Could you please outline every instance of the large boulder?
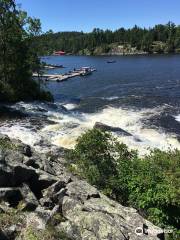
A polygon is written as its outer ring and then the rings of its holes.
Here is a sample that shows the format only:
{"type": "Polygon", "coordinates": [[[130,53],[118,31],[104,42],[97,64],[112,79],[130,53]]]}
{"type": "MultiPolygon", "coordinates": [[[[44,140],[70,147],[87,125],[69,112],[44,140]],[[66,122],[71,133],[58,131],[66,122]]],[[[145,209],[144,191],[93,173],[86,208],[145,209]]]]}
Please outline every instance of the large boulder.
{"type": "Polygon", "coordinates": [[[94,128],[102,130],[111,132],[115,132],[119,134],[119,135],[128,136],[132,136],[132,134],[130,134],[130,133],[126,131],[121,128],[117,127],[113,127],[102,123],[100,122],[96,122],[94,126],[94,128]]]}
{"type": "Polygon", "coordinates": [[[26,114],[21,111],[14,109],[10,107],[8,107],[4,105],[0,105],[0,116],[1,120],[12,119],[21,119],[27,117],[27,114],[26,114]]]}
{"type": "Polygon", "coordinates": [[[34,182],[37,182],[39,177],[37,173],[36,173],[34,169],[29,168],[22,164],[20,165],[15,165],[17,164],[12,165],[5,163],[7,162],[2,163],[1,161],[0,166],[0,187],[17,187],[21,185],[22,183],[26,183],[30,184],[34,182]]]}
{"type": "Polygon", "coordinates": [[[17,206],[18,204],[23,198],[22,194],[19,188],[0,188],[0,201],[4,201],[7,202],[12,206],[17,206]]]}
{"type": "Polygon", "coordinates": [[[76,181],[69,183],[66,187],[66,196],[64,196],[62,204],[62,212],[67,221],[60,224],[59,228],[66,232],[71,238],[76,239],[91,239],[96,240],[94,239],[108,240],[106,239],[120,240],[133,239],[131,240],[145,239],[154,240],[159,239],[163,239],[163,231],[149,222],[139,215],[135,209],[123,207],[123,206],[108,198],[102,194],[95,188],[91,186],[85,181],[76,181]],[[141,232],[139,233],[139,229],[141,232]]]}

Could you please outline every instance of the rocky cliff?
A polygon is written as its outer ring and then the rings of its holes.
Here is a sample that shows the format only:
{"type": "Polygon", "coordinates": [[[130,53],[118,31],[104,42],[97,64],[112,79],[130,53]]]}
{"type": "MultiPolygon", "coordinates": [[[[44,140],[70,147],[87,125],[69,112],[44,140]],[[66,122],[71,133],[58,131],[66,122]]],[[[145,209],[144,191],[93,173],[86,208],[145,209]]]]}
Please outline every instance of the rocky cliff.
{"type": "Polygon", "coordinates": [[[138,240],[142,239],[153,240],[163,239],[163,231],[139,215],[135,209],[125,207],[108,198],[96,189],[85,181],[71,174],[65,167],[64,150],[58,148],[45,154],[38,153],[30,147],[16,140],[10,139],[6,136],[0,134],[0,240],[32,240],[45,239],[52,240],[57,239],[110,240],[138,240]]]}

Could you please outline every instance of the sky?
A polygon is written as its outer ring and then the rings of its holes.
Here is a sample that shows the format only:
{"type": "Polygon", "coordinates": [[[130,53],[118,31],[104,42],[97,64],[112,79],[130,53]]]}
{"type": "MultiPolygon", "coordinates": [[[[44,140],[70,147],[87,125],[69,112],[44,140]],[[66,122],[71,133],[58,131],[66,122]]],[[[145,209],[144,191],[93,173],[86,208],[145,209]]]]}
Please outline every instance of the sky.
{"type": "Polygon", "coordinates": [[[121,27],[129,28],[134,26],[135,24],[141,27],[150,27],[160,23],[164,24],[171,21],[178,25],[180,24],[180,0],[16,0],[16,2],[21,4],[21,8],[27,11],[30,16],[42,19],[41,20],[43,32],[50,30],[51,28],[54,32],[65,31],[80,31],[89,32],[96,28],[116,30],[121,27]]]}

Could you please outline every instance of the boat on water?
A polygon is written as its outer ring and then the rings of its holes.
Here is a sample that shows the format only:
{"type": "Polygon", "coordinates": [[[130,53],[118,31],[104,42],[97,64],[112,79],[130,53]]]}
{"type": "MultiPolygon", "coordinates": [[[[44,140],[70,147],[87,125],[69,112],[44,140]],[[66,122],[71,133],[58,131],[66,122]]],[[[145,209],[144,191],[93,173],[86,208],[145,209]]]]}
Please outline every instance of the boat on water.
{"type": "Polygon", "coordinates": [[[42,67],[45,69],[53,69],[60,68],[64,68],[64,66],[63,65],[53,64],[46,64],[42,67]]]}
{"type": "Polygon", "coordinates": [[[81,75],[84,76],[92,74],[92,70],[91,67],[82,67],[81,70],[81,72],[82,70],[81,75]]]}
{"type": "Polygon", "coordinates": [[[116,61],[114,60],[111,60],[107,61],[107,63],[116,63],[116,61]]]}
{"type": "Polygon", "coordinates": [[[74,71],[72,72],[76,73],[80,73],[81,76],[84,76],[92,74],[92,72],[96,71],[96,69],[95,68],[87,67],[83,67],[79,69],[74,69],[74,71]]]}

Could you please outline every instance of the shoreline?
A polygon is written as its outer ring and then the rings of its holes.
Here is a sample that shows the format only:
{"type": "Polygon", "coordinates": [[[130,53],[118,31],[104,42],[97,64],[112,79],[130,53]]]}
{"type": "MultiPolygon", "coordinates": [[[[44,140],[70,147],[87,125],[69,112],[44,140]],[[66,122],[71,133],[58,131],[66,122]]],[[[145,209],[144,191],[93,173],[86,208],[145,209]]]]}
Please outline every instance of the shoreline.
{"type": "Polygon", "coordinates": [[[73,56],[82,57],[84,56],[89,57],[87,56],[92,57],[107,57],[105,56],[110,57],[112,56],[116,57],[121,56],[119,57],[125,56],[123,57],[130,56],[155,56],[162,55],[160,56],[175,55],[180,55],[180,53],[150,53],[146,52],[148,53],[135,53],[119,54],[108,54],[108,53],[93,55],[95,54],[90,55],[92,54],[74,54],[58,55],[60,56],[56,55],[42,55],[39,57],[66,57],[73,56]]]}

